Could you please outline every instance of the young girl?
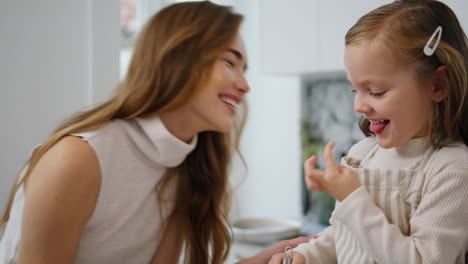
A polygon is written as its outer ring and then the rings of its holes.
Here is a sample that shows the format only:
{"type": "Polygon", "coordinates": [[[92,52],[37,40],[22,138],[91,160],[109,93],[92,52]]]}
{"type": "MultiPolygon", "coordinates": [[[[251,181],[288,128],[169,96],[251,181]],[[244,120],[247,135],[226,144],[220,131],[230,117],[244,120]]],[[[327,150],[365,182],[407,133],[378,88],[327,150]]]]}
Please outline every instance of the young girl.
{"type": "MultiPolygon", "coordinates": [[[[336,166],[332,152],[333,142],[327,145],[324,155],[326,170],[321,172],[313,167],[318,158],[312,157],[305,163],[306,181],[309,188],[330,194],[339,202],[331,218],[332,225],[308,243],[298,246],[292,263],[454,263],[466,263],[466,253],[468,249],[468,110],[468,53],[467,38],[452,10],[440,1],[396,1],[378,8],[362,17],[346,34],[345,66],[355,94],[355,110],[364,115],[360,127],[368,137],[351,148],[348,156],[342,159],[342,165],[336,166]]],[[[282,253],[274,255],[269,263],[281,263],[283,257],[282,253]]]]}
{"type": "Polygon", "coordinates": [[[237,149],[238,138],[230,138],[234,124],[242,120],[241,106],[245,95],[250,89],[243,74],[246,68],[246,53],[238,32],[242,17],[227,7],[216,5],[207,1],[174,4],[163,9],[148,22],[139,36],[127,75],[112,98],[90,110],[78,114],[61,124],[41,146],[35,149],[11,196],[9,204],[1,222],[6,230],[0,244],[0,263],[100,263],[177,263],[183,247],[185,263],[224,263],[230,247],[230,236],[226,218],[229,200],[228,169],[233,151],[237,149]]]}

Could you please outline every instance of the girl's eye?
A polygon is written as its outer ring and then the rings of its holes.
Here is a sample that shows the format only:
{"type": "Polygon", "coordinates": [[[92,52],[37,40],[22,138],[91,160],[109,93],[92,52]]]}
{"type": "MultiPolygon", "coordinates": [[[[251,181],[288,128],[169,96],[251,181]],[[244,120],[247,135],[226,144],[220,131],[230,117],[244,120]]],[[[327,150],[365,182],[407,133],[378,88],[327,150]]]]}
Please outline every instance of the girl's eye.
{"type": "Polygon", "coordinates": [[[383,96],[386,92],[386,91],[382,92],[375,92],[377,93],[370,92],[370,95],[377,97],[383,96]]]}
{"type": "Polygon", "coordinates": [[[358,93],[357,92],[357,90],[353,89],[351,92],[354,94],[358,93]]]}

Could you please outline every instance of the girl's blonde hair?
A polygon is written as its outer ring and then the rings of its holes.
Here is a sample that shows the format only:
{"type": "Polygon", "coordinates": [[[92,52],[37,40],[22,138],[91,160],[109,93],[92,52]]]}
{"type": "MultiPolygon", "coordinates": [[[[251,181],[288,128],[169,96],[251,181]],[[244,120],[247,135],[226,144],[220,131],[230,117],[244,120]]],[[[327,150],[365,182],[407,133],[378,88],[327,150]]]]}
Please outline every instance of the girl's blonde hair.
{"type": "MultiPolygon", "coordinates": [[[[416,71],[416,78],[422,79],[428,76],[441,66],[445,66],[448,71],[450,85],[447,98],[441,102],[434,102],[432,107],[431,120],[429,127],[429,136],[434,147],[441,147],[453,140],[461,140],[468,146],[468,103],[467,99],[468,87],[468,40],[455,14],[448,6],[441,2],[433,0],[414,0],[412,1],[397,1],[380,7],[368,13],[359,19],[348,31],[345,38],[345,45],[352,45],[365,44],[377,48],[382,48],[389,51],[404,64],[413,66],[416,71]],[[425,46],[438,26],[443,27],[442,36],[439,45],[432,56],[427,56],[422,52],[425,46]]],[[[367,137],[373,134],[369,129],[369,121],[363,118],[360,122],[360,128],[367,137]]]]}
{"type": "MultiPolygon", "coordinates": [[[[215,61],[221,53],[225,51],[236,36],[243,18],[229,7],[217,5],[208,1],[175,3],[162,9],[149,20],[138,37],[126,77],[120,84],[115,93],[109,100],[89,110],[76,114],[58,126],[44,143],[34,151],[28,162],[28,167],[23,178],[13,187],[7,207],[0,223],[0,228],[8,221],[15,193],[27,179],[43,155],[60,140],[68,135],[94,129],[115,118],[129,119],[148,114],[170,111],[184,105],[206,83],[215,61]]],[[[234,152],[238,150],[239,139],[245,119],[244,114],[236,122],[236,136],[232,139],[230,133],[226,134],[211,131],[199,133],[196,147],[181,165],[168,171],[156,188],[161,199],[163,191],[170,182],[171,175],[177,175],[176,203],[173,215],[179,217],[180,226],[185,245],[185,263],[223,263],[227,257],[231,242],[227,218],[230,202],[230,194],[228,182],[228,171],[231,158],[234,152]]]]}

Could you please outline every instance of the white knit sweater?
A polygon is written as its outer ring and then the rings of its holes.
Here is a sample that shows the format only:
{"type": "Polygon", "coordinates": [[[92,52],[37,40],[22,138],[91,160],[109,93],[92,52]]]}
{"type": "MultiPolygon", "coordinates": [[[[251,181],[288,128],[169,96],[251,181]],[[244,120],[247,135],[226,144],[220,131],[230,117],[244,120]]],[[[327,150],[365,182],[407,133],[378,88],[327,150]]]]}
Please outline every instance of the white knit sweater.
{"type": "Polygon", "coordinates": [[[330,221],[332,225],[320,234],[318,238],[298,246],[295,250],[305,255],[308,264],[327,263],[390,263],[394,264],[433,263],[466,263],[465,255],[468,249],[468,148],[462,143],[458,142],[436,150],[431,147],[427,138],[412,139],[403,146],[385,150],[377,145],[375,137],[369,137],[356,144],[350,151],[348,157],[343,158],[342,164],[355,168],[359,176],[362,185],[339,204],[334,211],[330,221]]]}

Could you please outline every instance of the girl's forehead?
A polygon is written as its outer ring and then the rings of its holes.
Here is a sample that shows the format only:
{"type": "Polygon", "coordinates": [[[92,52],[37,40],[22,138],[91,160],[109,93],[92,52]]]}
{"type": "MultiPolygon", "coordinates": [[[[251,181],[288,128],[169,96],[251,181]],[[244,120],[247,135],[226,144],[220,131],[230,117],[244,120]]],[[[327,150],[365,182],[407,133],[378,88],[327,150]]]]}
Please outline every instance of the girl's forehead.
{"type": "Polygon", "coordinates": [[[367,71],[376,72],[393,68],[395,63],[391,55],[379,49],[374,48],[370,48],[365,45],[353,45],[351,46],[346,46],[345,51],[344,58],[344,62],[347,69],[352,71],[367,72],[367,71]]]}
{"type": "Polygon", "coordinates": [[[391,52],[386,49],[381,49],[374,47],[372,48],[365,45],[353,45],[351,46],[346,46],[345,53],[345,57],[344,61],[347,74],[349,80],[354,83],[362,83],[382,81],[394,78],[406,78],[414,75],[414,69],[403,63],[391,52]]]}
{"type": "Polygon", "coordinates": [[[386,47],[386,46],[375,41],[365,41],[359,43],[345,46],[345,56],[346,54],[347,53],[356,54],[360,56],[361,57],[363,56],[368,57],[370,56],[375,57],[375,56],[383,58],[387,60],[394,60],[395,56],[395,52],[390,48],[386,47]]]}

